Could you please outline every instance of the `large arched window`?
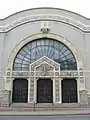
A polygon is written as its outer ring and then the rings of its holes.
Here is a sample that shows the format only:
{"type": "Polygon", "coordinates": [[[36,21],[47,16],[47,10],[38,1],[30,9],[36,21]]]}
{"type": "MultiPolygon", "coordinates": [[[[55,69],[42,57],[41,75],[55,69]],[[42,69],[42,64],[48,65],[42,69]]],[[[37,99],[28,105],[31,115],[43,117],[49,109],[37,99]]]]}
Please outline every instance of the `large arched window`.
{"type": "Polygon", "coordinates": [[[46,56],[51,59],[60,64],[60,69],[63,70],[76,70],[77,68],[76,62],[75,58],[69,48],[62,43],[53,39],[49,38],[39,38],[41,39],[34,40],[30,42],[20,49],[20,50],[16,56],[14,60],[13,66],[13,70],[22,71],[28,71],[29,69],[29,65],[40,58],[44,56],[46,56]]]}

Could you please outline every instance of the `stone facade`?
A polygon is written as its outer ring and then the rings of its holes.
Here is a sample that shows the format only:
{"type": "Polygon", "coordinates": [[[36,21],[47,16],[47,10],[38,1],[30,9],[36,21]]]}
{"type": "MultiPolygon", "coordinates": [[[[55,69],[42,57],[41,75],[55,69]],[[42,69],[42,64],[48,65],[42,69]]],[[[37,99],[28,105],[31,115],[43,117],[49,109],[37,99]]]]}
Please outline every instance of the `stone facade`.
{"type": "Polygon", "coordinates": [[[10,105],[11,102],[12,104],[13,84],[13,80],[16,78],[21,78],[19,77],[26,78],[28,81],[28,103],[32,103],[36,102],[36,95],[35,95],[37,91],[36,88],[36,81],[40,78],[50,78],[53,82],[53,102],[56,103],[62,103],[61,89],[61,81],[65,78],[75,78],[77,82],[78,103],[85,104],[90,104],[90,51],[89,41],[90,37],[90,20],[84,17],[69,11],[64,10],[60,9],[50,8],[38,8],[36,9],[28,10],[17,13],[4,19],[0,20],[0,105],[3,106],[7,105],[6,106],[10,105]],[[14,71],[13,68],[13,63],[16,56],[20,49],[29,42],[35,40],[35,39],[44,38],[51,38],[56,40],[59,41],[67,46],[72,52],[75,57],[77,64],[77,70],[68,70],[64,71],[60,70],[60,65],[54,61],[44,56],[35,62],[31,63],[29,71],[14,71]]]}

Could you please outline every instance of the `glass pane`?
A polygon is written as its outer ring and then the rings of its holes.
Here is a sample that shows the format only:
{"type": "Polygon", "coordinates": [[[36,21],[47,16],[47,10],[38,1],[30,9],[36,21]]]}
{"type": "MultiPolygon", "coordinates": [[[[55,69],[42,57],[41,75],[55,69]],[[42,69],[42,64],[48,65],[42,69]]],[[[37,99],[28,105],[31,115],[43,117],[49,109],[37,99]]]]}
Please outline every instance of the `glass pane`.
{"type": "Polygon", "coordinates": [[[34,48],[31,52],[31,59],[35,59],[35,50],[34,48]]]}
{"type": "Polygon", "coordinates": [[[54,41],[54,47],[58,49],[59,47],[59,45],[57,41],[54,41]]]}
{"type": "Polygon", "coordinates": [[[15,61],[17,63],[22,63],[22,59],[16,58],[15,61]]]}
{"type": "Polygon", "coordinates": [[[41,40],[41,45],[44,45],[44,39],[41,40]]]}
{"type": "Polygon", "coordinates": [[[45,41],[45,45],[49,45],[49,40],[47,38],[45,41]]]}
{"type": "Polygon", "coordinates": [[[59,51],[58,50],[54,50],[54,52],[55,56],[54,54],[55,59],[59,59],[59,51]]]}
{"type": "Polygon", "coordinates": [[[19,54],[16,56],[21,59],[25,58],[24,57],[23,55],[19,54]]]}
{"type": "Polygon", "coordinates": [[[35,48],[36,46],[36,42],[34,40],[32,43],[32,48],[35,48]]]}
{"type": "Polygon", "coordinates": [[[25,52],[26,50],[26,54],[29,50],[29,49],[26,45],[23,49],[25,52]]]}
{"type": "Polygon", "coordinates": [[[26,56],[27,59],[30,59],[30,55],[28,53],[26,56]]]}
{"type": "Polygon", "coordinates": [[[21,71],[21,68],[17,67],[14,67],[14,70],[17,71],[21,71]]]}
{"type": "Polygon", "coordinates": [[[40,42],[41,41],[37,40],[37,46],[40,46],[40,42]]]}
{"type": "Polygon", "coordinates": [[[14,66],[15,67],[21,67],[22,64],[15,63],[14,66]]]}
{"type": "Polygon", "coordinates": [[[62,53],[66,53],[64,52],[67,51],[67,49],[68,48],[64,47],[61,49],[62,53]]]}
{"type": "Polygon", "coordinates": [[[21,54],[24,56],[25,56],[27,52],[23,50],[21,50],[20,53],[21,54]]]}
{"type": "Polygon", "coordinates": [[[54,43],[51,39],[49,42],[50,47],[51,46],[55,45],[54,44],[54,43]]]}

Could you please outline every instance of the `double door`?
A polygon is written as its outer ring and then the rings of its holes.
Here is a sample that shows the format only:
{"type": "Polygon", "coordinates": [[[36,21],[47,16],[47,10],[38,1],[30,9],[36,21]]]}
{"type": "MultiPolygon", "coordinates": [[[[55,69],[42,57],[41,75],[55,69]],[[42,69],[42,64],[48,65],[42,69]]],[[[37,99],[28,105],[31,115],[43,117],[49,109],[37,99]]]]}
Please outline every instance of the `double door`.
{"type": "Polygon", "coordinates": [[[15,102],[26,103],[28,100],[28,81],[25,79],[15,79],[13,82],[13,92],[12,101],[15,102]]]}
{"type": "Polygon", "coordinates": [[[53,83],[51,79],[39,79],[37,82],[37,103],[52,103],[53,101],[53,83]]]}
{"type": "Polygon", "coordinates": [[[77,101],[77,81],[74,79],[63,79],[62,82],[62,103],[77,103],[78,99],[77,101]]]}

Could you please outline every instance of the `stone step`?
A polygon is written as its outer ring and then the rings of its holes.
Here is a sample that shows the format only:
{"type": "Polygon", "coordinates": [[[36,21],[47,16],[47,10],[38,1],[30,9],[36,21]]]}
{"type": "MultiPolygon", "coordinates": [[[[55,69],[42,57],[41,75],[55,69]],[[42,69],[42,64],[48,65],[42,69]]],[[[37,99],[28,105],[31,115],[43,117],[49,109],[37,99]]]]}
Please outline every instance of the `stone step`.
{"type": "Polygon", "coordinates": [[[1,110],[6,111],[11,111],[16,110],[14,111],[18,110],[16,111],[21,110],[22,111],[29,110],[27,111],[32,110],[34,111],[35,110],[72,110],[70,109],[77,110],[75,109],[80,110],[90,109],[90,107],[89,106],[85,107],[72,107],[64,106],[66,107],[54,106],[34,106],[36,107],[30,106],[13,106],[11,107],[0,107],[0,112],[1,110]],[[34,108],[36,109],[33,109],[34,108]]]}
{"type": "MultiPolygon", "coordinates": [[[[81,105],[82,104],[76,103],[65,103],[61,104],[57,103],[53,104],[55,103],[34,103],[36,104],[32,103],[13,103],[9,105],[12,106],[63,106],[61,107],[66,106],[77,106],[77,107],[81,105]]],[[[84,103],[84,105],[85,105],[85,104],[84,103]]]]}
{"type": "Polygon", "coordinates": [[[57,115],[66,114],[64,115],[69,114],[90,114],[90,107],[53,107],[55,108],[51,107],[44,107],[46,106],[43,107],[39,106],[34,108],[30,106],[29,107],[21,106],[23,107],[17,106],[14,106],[10,107],[0,107],[0,115],[57,115]]]}
{"type": "Polygon", "coordinates": [[[33,111],[37,110],[35,111],[39,110],[37,111],[48,110],[54,110],[69,109],[79,109],[90,108],[90,106],[84,105],[86,104],[82,105],[81,105],[77,103],[78,104],[71,103],[67,104],[69,103],[61,104],[56,103],[58,104],[54,104],[48,103],[50,104],[44,103],[33,104],[27,103],[15,103],[11,104],[8,108],[8,105],[7,107],[5,106],[0,106],[0,110],[12,111],[15,110],[15,111],[20,110],[25,111],[23,110],[27,111],[25,110],[30,111],[28,110],[33,111]]]}

